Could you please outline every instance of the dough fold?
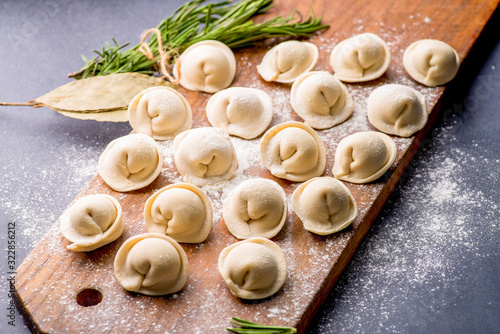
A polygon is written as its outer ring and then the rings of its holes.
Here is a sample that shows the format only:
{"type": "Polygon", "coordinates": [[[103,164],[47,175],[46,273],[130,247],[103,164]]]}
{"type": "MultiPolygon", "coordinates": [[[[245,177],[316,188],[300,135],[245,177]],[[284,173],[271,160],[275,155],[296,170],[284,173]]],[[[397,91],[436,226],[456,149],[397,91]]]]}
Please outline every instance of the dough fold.
{"type": "Polygon", "coordinates": [[[375,89],[370,95],[367,102],[367,112],[369,122],[376,128],[385,133],[405,137],[409,137],[424,127],[427,121],[428,117],[427,105],[425,97],[417,91],[407,86],[396,84],[388,84],[375,89]]]}
{"type": "Polygon", "coordinates": [[[158,140],[165,140],[172,139],[181,132],[191,128],[192,124],[192,113],[191,108],[188,102],[180,93],[173,89],[168,87],[151,87],[141,92],[134,97],[130,103],[128,109],[129,121],[131,126],[135,132],[147,135],[158,140]]]}
{"type": "Polygon", "coordinates": [[[323,173],[326,163],[326,158],[324,145],[317,133],[312,128],[305,124],[291,121],[279,124],[273,127],[266,132],[262,138],[260,147],[261,159],[266,168],[276,177],[287,179],[291,181],[300,182],[315,177],[319,176],[323,173]]]}
{"type": "Polygon", "coordinates": [[[403,58],[403,63],[404,67],[410,76],[418,82],[431,87],[443,85],[452,80],[458,71],[460,64],[460,60],[458,54],[451,46],[444,42],[433,39],[424,39],[415,42],[406,49],[403,58]]]}
{"type": "Polygon", "coordinates": [[[357,204],[348,188],[340,181],[331,177],[318,177],[307,181],[300,185],[294,192],[292,196],[292,203],[294,211],[301,220],[305,229],[319,235],[328,235],[342,230],[351,224],[357,215],[357,204]]]}
{"type": "Polygon", "coordinates": [[[66,249],[79,252],[86,252],[91,251],[110,243],[120,237],[124,229],[121,206],[115,198],[109,195],[103,194],[98,194],[82,197],[73,204],[61,215],[59,227],[62,235],[72,243],[66,249]]]}
{"type": "Polygon", "coordinates": [[[378,36],[372,33],[364,33],[352,37],[345,40],[336,45],[332,51],[330,58],[330,64],[334,72],[335,77],[344,82],[361,82],[373,80],[378,78],[384,74],[389,66],[391,59],[390,50],[385,41],[378,36]]]}
{"type": "Polygon", "coordinates": [[[200,91],[208,93],[214,93],[226,88],[231,84],[234,78],[236,69],[236,60],[233,52],[227,45],[215,40],[207,40],[193,44],[184,51],[176,62],[173,70],[174,76],[180,80],[180,84],[186,89],[194,91],[200,91]]]}
{"type": "Polygon", "coordinates": [[[145,187],[153,182],[157,177],[162,169],[163,157],[160,149],[155,140],[148,136],[143,134],[131,134],[113,140],[105,149],[98,160],[99,173],[105,182],[113,189],[120,192],[127,192],[145,187]]]}
{"type": "Polygon", "coordinates": [[[365,183],[373,181],[377,179],[387,171],[395,160],[397,151],[396,145],[392,138],[382,133],[372,131],[355,133],[342,139],[339,143],[336,150],[333,171],[333,175],[338,179],[354,183],[365,183]]]}
{"type": "Polygon", "coordinates": [[[225,224],[232,235],[239,239],[247,239],[251,237],[263,237],[269,239],[277,235],[284,225],[287,217],[287,207],[286,194],[279,184],[272,180],[260,178],[247,180],[242,183],[228,195],[224,202],[223,209],[223,216],[225,224]]]}
{"type": "Polygon", "coordinates": [[[228,180],[232,177],[237,167],[237,156],[233,145],[228,134],[224,130],[217,128],[205,127],[188,130],[176,136],[173,143],[174,157],[174,161],[178,171],[182,175],[185,182],[189,182],[199,186],[216,183],[228,180]]]}
{"type": "Polygon", "coordinates": [[[330,128],[345,121],[352,113],[354,109],[353,100],[346,87],[341,82],[328,72],[322,71],[315,71],[301,74],[293,84],[291,90],[291,104],[293,109],[300,117],[304,119],[305,123],[315,129],[325,129],[330,128]]]}
{"type": "Polygon", "coordinates": [[[219,257],[219,270],[231,293],[235,296],[244,299],[252,300],[265,298],[274,294],[281,288],[285,281],[287,273],[287,267],[285,257],[279,246],[270,240],[263,238],[255,237],[231,245],[222,250],[219,257]]]}
{"type": "Polygon", "coordinates": [[[118,281],[126,290],[152,296],[156,296],[169,294],[177,292],[182,289],[186,282],[188,273],[188,262],[187,257],[183,249],[176,241],[169,237],[158,233],[145,233],[130,238],[123,243],[116,255],[114,262],[114,266],[115,276],[118,281]]]}
{"type": "Polygon", "coordinates": [[[145,221],[148,232],[165,234],[178,242],[185,243],[201,243],[207,238],[211,230],[213,222],[213,214],[212,203],[206,194],[200,189],[194,185],[187,183],[178,183],[166,186],[154,193],[146,202],[144,212],[145,221]]]}
{"type": "Polygon", "coordinates": [[[269,125],[273,116],[273,106],[272,101],[269,95],[263,91],[255,88],[237,87],[230,87],[215,94],[209,99],[206,110],[208,120],[212,126],[221,128],[230,134],[245,139],[252,139],[262,134],[269,125]]]}
{"type": "Polygon", "coordinates": [[[275,46],[265,53],[261,63],[257,67],[258,72],[264,80],[270,82],[291,83],[300,75],[313,69],[318,59],[318,48],[312,43],[296,41],[285,41],[275,46]]]}

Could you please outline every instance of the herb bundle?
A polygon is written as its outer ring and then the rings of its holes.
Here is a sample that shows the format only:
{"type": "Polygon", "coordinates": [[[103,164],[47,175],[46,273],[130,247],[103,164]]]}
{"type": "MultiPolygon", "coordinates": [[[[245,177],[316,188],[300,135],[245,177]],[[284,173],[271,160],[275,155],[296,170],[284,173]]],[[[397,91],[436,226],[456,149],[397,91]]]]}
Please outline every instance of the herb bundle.
{"type": "Polygon", "coordinates": [[[260,324],[246,320],[235,317],[232,317],[232,321],[229,323],[239,326],[236,328],[225,328],[229,331],[235,333],[248,334],[252,333],[253,334],[286,334],[297,333],[296,328],[289,327],[275,326],[269,326],[260,324]]]}
{"type": "Polygon", "coordinates": [[[129,43],[120,46],[113,37],[113,44],[107,43],[100,51],[94,50],[97,55],[91,59],[82,56],[86,64],[81,70],[67,75],[74,78],[79,79],[116,73],[136,72],[147,74],[153,74],[158,71],[158,66],[165,58],[167,67],[171,67],[180,53],[190,46],[198,42],[206,40],[218,40],[233,49],[251,46],[257,41],[269,38],[282,37],[306,37],[329,26],[321,24],[321,17],[316,18],[311,9],[311,16],[302,21],[300,14],[295,11],[287,17],[277,16],[261,23],[255,23],[251,18],[268,10],[272,7],[272,0],[243,0],[236,2],[226,1],[214,3],[204,4],[205,0],[193,0],[179,7],[173,14],[162,21],[158,26],[156,32],[148,41],[123,51],[129,43]],[[151,52],[144,52],[144,47],[151,52]]]}

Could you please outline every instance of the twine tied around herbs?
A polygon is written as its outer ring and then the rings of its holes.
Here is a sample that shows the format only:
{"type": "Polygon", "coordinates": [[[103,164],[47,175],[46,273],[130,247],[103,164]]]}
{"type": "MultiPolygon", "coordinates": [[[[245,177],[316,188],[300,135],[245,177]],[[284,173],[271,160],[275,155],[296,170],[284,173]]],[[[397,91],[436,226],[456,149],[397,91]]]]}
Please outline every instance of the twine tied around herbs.
{"type": "Polygon", "coordinates": [[[179,79],[174,77],[170,74],[172,70],[169,61],[172,57],[170,52],[165,52],[162,41],[161,33],[159,29],[155,28],[151,28],[143,33],[141,37],[141,44],[137,50],[144,55],[147,59],[151,60],[155,59],[154,55],[149,45],[145,40],[151,33],[155,33],[157,38],[158,43],[159,61],[159,70],[158,68],[158,64],[155,64],[155,69],[163,75],[162,78],[167,78],[171,83],[175,84],[179,84],[179,79]]]}

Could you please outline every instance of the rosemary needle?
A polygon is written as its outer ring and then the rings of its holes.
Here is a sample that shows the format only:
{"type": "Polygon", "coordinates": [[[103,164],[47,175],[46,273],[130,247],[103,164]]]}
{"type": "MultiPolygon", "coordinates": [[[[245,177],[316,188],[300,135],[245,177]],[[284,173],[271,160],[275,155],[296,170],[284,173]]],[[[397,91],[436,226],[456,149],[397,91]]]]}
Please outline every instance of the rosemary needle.
{"type": "Polygon", "coordinates": [[[272,333],[281,334],[286,334],[295,333],[298,331],[294,328],[290,327],[272,326],[264,325],[253,322],[235,317],[232,317],[232,321],[229,322],[240,327],[236,328],[227,328],[227,330],[234,333],[247,334],[274,334],[272,333]]]}
{"type": "MultiPolygon", "coordinates": [[[[169,54],[170,66],[174,63],[176,58],[189,46],[204,40],[217,40],[234,49],[251,46],[260,40],[278,37],[307,37],[317,31],[328,28],[328,26],[321,24],[321,17],[316,17],[311,9],[311,16],[302,21],[300,14],[295,11],[287,17],[277,16],[263,22],[255,23],[251,18],[268,10],[272,7],[272,0],[243,0],[236,2],[226,1],[204,4],[205,0],[195,0],[186,3],[177,8],[172,15],[163,20],[157,27],[160,32],[164,51],[169,54]]],[[[133,72],[152,74],[156,72],[160,56],[157,37],[152,35],[148,44],[154,56],[151,60],[138,51],[140,44],[124,50],[129,43],[119,45],[116,40],[112,38],[113,43],[108,43],[99,50],[94,50],[95,56],[90,59],[82,57],[86,65],[80,70],[67,76],[79,79],[116,73],[133,72]]]]}

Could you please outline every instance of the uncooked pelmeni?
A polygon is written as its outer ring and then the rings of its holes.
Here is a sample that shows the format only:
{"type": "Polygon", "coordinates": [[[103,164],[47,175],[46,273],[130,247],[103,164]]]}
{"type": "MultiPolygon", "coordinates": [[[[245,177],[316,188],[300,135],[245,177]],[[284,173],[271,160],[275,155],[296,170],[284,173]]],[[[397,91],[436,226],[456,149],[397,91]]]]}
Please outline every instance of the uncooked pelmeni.
{"type": "Polygon", "coordinates": [[[187,100],[177,91],[168,87],[152,87],[142,91],[133,98],[128,107],[129,122],[135,132],[144,134],[158,140],[165,140],[172,139],[179,133],[191,128],[192,122],[192,113],[191,108],[187,100]]]}
{"type": "Polygon", "coordinates": [[[336,150],[333,171],[333,175],[338,179],[354,183],[366,183],[376,180],[388,170],[396,158],[397,149],[395,143],[392,138],[382,133],[372,131],[355,133],[342,139],[339,143],[336,150]]]}
{"type": "Polygon", "coordinates": [[[264,135],[261,141],[260,149],[261,159],[264,165],[274,176],[292,181],[299,182],[307,180],[313,177],[319,176],[323,173],[326,163],[326,158],[324,145],[317,133],[312,128],[305,124],[291,121],[279,124],[268,130],[264,135]]]}
{"type": "Polygon", "coordinates": [[[188,274],[188,262],[186,254],[182,248],[176,241],[169,237],[158,233],[145,233],[130,238],[125,241],[117,252],[114,262],[114,268],[115,276],[121,286],[127,290],[130,291],[152,296],[156,296],[169,294],[177,292],[182,289],[186,282],[188,274]]]}
{"type": "Polygon", "coordinates": [[[294,192],[292,196],[292,205],[295,212],[302,222],[305,229],[319,235],[328,235],[339,231],[350,225],[357,215],[357,205],[349,189],[340,181],[331,177],[318,177],[307,181],[300,185],[294,192]]]}
{"type": "Polygon", "coordinates": [[[274,294],[281,288],[285,281],[287,274],[287,269],[286,260],[283,252],[277,244],[265,238],[255,237],[230,245],[221,251],[218,264],[219,270],[231,293],[235,296],[240,298],[249,300],[262,299],[270,296],[274,294]]]}
{"type": "Polygon", "coordinates": [[[345,82],[362,82],[377,79],[385,73],[390,63],[391,59],[390,50],[385,41],[378,36],[372,33],[363,33],[344,40],[335,46],[331,54],[330,60],[330,64],[334,72],[335,77],[345,82]]]}
{"type": "Polygon", "coordinates": [[[411,77],[418,82],[431,87],[445,84],[453,79],[458,71],[460,64],[460,60],[457,52],[451,46],[444,42],[432,39],[424,39],[413,43],[406,49],[403,58],[403,63],[406,70],[411,77]]]}
{"type": "Polygon", "coordinates": [[[297,114],[304,119],[305,123],[316,129],[323,129],[330,128],[345,121],[353,113],[353,100],[346,87],[330,73],[323,71],[314,71],[300,75],[292,85],[290,98],[292,107],[297,114]]]}
{"type": "Polygon", "coordinates": [[[120,192],[126,192],[142,188],[153,182],[157,177],[162,169],[163,159],[161,150],[155,140],[146,135],[140,134],[131,134],[116,139],[109,143],[99,158],[98,165],[99,173],[105,182],[113,189],[120,192]]]}
{"type": "Polygon", "coordinates": [[[148,232],[161,233],[171,237],[178,242],[185,243],[201,243],[207,238],[211,230],[213,219],[213,214],[212,203],[206,194],[200,189],[193,184],[185,183],[177,183],[164,187],[152,195],[146,202],[144,212],[145,221],[148,232]]]}
{"type": "Polygon", "coordinates": [[[287,204],[285,192],[277,182],[268,179],[260,178],[245,181],[232,191],[225,200],[223,206],[223,216],[225,224],[232,235],[239,239],[247,239],[251,237],[263,237],[269,239],[277,235],[284,225],[287,217],[287,204]]]}
{"type": "Polygon", "coordinates": [[[384,133],[405,137],[409,137],[424,127],[427,121],[428,116],[426,100],[424,96],[414,89],[407,86],[396,84],[388,84],[375,89],[370,95],[367,101],[367,109],[368,119],[373,126],[384,133]]]}
{"type": "Polygon", "coordinates": [[[175,76],[183,87],[189,90],[196,91],[201,91],[209,93],[214,93],[228,87],[234,79],[236,67],[236,61],[233,51],[227,46],[219,41],[211,40],[199,42],[190,46],[184,51],[176,62],[173,72],[175,76]]]}
{"type": "Polygon", "coordinates": [[[81,252],[86,252],[94,250],[115,240],[121,235],[124,229],[124,225],[122,217],[122,209],[119,203],[114,197],[104,194],[86,196],[79,199],[73,204],[61,215],[59,227],[62,235],[72,243],[66,249],[81,252]]]}
{"type": "Polygon", "coordinates": [[[268,94],[261,90],[253,88],[237,87],[230,87],[215,94],[209,99],[206,110],[208,120],[212,126],[221,128],[228,132],[228,134],[240,137],[246,139],[252,139],[263,133],[270,123],[273,116],[273,106],[272,101],[268,94]]]}
{"type": "Polygon", "coordinates": [[[313,44],[308,42],[292,41],[287,41],[279,44],[270,49],[264,56],[261,63],[257,67],[258,72],[264,80],[270,82],[291,83],[300,75],[313,69],[318,59],[318,48],[313,44]]]}
{"type": "Polygon", "coordinates": [[[177,169],[182,176],[185,182],[189,182],[199,186],[216,183],[228,180],[232,177],[237,167],[237,158],[235,150],[229,136],[224,130],[218,128],[205,127],[188,130],[176,136],[173,143],[174,161],[177,169]]]}

